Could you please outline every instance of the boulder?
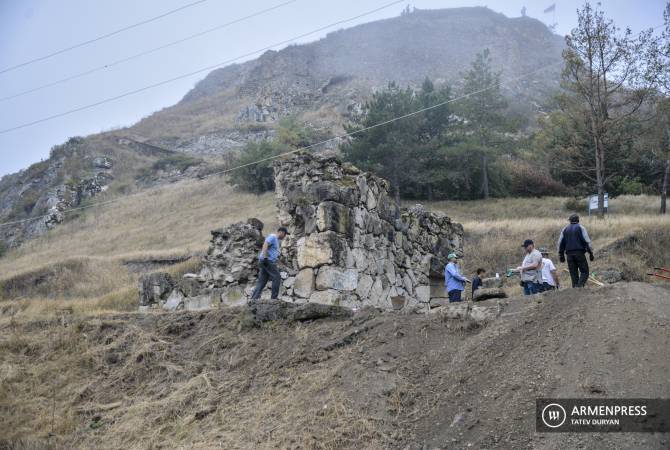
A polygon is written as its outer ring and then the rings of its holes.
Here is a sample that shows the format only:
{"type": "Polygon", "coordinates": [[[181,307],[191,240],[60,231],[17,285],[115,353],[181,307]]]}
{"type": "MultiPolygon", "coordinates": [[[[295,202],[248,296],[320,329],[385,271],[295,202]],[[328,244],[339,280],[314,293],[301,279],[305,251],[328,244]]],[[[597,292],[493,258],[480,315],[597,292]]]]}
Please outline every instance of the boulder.
{"type": "Polygon", "coordinates": [[[348,308],[317,303],[309,303],[299,304],[274,300],[276,301],[254,301],[249,304],[249,309],[253,316],[256,323],[279,320],[292,321],[301,321],[314,320],[326,318],[347,318],[352,316],[353,312],[348,308]]]}
{"type": "Polygon", "coordinates": [[[473,301],[478,302],[476,301],[481,301],[494,298],[506,298],[507,294],[505,290],[501,288],[480,288],[475,291],[473,295],[473,301]]]}
{"type": "Polygon", "coordinates": [[[488,277],[490,278],[486,278],[482,279],[482,288],[502,288],[504,282],[502,277],[488,277]]]}

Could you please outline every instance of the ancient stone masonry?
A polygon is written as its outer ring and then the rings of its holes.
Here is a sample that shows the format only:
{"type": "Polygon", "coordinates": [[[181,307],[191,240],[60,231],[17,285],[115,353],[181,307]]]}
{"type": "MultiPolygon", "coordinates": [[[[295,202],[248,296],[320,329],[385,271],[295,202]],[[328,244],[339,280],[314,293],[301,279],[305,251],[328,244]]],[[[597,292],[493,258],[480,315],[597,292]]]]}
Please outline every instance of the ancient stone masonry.
{"type": "Polygon", "coordinates": [[[313,302],[356,307],[367,305],[388,309],[425,307],[430,301],[430,278],[441,280],[446,257],[451,251],[462,252],[462,225],[454,223],[446,216],[428,212],[420,204],[405,211],[398,208],[390,195],[388,183],[382,179],[360,170],[333,157],[322,157],[309,154],[300,154],[287,161],[275,163],[275,182],[280,224],[287,227],[290,233],[283,244],[282,255],[288,276],[284,284],[290,297],[296,302],[313,302]]]}
{"type": "MultiPolygon", "coordinates": [[[[408,209],[400,209],[390,196],[388,182],[331,157],[319,156],[304,153],[274,164],[279,224],[288,227],[289,234],[282,244],[282,253],[279,264],[283,279],[281,294],[282,300],[297,303],[315,303],[356,308],[366,306],[407,311],[429,309],[432,284],[443,286],[443,270],[449,252],[462,253],[462,225],[451,222],[447,216],[428,212],[420,204],[408,209]]],[[[263,242],[262,223],[254,218],[212,232],[213,238],[202,268],[198,274],[188,274],[169,291],[151,287],[152,283],[141,284],[141,295],[169,309],[196,309],[208,305],[234,305],[246,303],[257,276],[257,256],[263,242]],[[154,290],[162,292],[155,301],[154,290]]]]}

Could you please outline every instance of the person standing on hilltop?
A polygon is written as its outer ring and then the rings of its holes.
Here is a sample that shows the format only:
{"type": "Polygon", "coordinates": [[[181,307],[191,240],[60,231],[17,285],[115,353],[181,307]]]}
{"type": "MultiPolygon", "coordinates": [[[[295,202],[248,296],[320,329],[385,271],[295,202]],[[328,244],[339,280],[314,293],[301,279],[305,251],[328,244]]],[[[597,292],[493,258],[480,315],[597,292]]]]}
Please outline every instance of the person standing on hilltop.
{"type": "Polygon", "coordinates": [[[584,253],[589,253],[590,262],[594,260],[592,244],[587,231],[583,226],[579,224],[579,217],[576,213],[569,217],[569,224],[561,231],[558,244],[559,259],[561,263],[565,263],[567,254],[567,263],[573,288],[578,287],[584,287],[589,277],[589,266],[584,253]]]}
{"type": "Polygon", "coordinates": [[[548,257],[549,253],[546,248],[540,248],[539,250],[543,258],[542,261],[542,281],[541,292],[560,289],[560,282],[559,277],[554,264],[552,260],[548,257]]]}
{"type": "Polygon", "coordinates": [[[259,254],[259,274],[256,286],[251,297],[252,301],[260,298],[262,291],[269,280],[271,280],[271,299],[275,301],[278,297],[281,280],[281,276],[276,264],[280,254],[280,242],[289,233],[285,227],[279,227],[276,233],[272,233],[267,236],[264,242],[261,250],[259,254]]]}
{"type": "Polygon", "coordinates": [[[542,282],[542,255],[534,246],[534,242],[530,239],[526,239],[522,245],[526,254],[523,260],[522,265],[513,270],[513,271],[521,274],[521,283],[523,287],[524,295],[533,295],[539,293],[542,282]]]}
{"type": "Polygon", "coordinates": [[[470,282],[467,278],[461,275],[457,260],[458,256],[454,253],[450,253],[447,257],[449,261],[445,268],[445,286],[450,303],[455,302],[462,302],[462,293],[465,289],[465,284],[470,282]]]}

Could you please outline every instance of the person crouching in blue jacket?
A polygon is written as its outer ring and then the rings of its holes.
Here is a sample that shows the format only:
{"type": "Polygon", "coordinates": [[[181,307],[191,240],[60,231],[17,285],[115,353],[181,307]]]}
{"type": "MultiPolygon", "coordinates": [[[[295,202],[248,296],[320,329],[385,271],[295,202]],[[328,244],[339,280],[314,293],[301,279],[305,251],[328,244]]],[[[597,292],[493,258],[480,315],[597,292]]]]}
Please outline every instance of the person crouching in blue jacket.
{"type": "Polygon", "coordinates": [[[450,253],[447,257],[449,261],[445,268],[445,286],[450,303],[455,302],[462,302],[462,294],[465,289],[465,283],[471,282],[468,279],[460,274],[460,270],[457,261],[458,256],[454,253],[450,253]]]}

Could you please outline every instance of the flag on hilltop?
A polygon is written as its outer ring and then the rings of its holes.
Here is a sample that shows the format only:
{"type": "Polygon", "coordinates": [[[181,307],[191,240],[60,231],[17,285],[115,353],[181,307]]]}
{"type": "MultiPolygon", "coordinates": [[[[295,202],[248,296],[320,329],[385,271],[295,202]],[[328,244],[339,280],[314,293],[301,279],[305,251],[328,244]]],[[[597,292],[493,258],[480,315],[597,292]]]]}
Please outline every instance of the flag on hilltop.
{"type": "Polygon", "coordinates": [[[544,9],[544,13],[547,13],[554,12],[556,8],[556,3],[554,3],[547,7],[548,8],[544,9]]]}

